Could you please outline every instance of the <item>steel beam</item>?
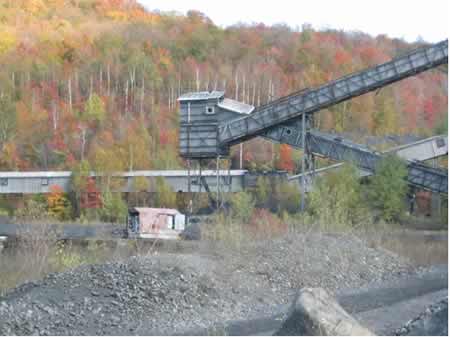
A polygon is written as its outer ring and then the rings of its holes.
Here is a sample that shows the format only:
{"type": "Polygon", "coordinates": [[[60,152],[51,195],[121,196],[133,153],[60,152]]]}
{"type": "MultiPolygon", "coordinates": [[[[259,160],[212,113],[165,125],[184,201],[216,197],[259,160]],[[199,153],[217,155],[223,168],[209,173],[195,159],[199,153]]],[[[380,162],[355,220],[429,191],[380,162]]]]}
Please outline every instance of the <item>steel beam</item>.
{"type": "Polygon", "coordinates": [[[317,88],[305,91],[298,92],[258,107],[251,114],[218,124],[218,139],[220,146],[227,147],[241,142],[266,132],[270,128],[298,118],[304,113],[312,114],[320,110],[380,88],[448,62],[448,39],[439,43],[423,48],[417,49],[407,54],[387,62],[343,77],[334,81],[329,82],[317,88]]]}

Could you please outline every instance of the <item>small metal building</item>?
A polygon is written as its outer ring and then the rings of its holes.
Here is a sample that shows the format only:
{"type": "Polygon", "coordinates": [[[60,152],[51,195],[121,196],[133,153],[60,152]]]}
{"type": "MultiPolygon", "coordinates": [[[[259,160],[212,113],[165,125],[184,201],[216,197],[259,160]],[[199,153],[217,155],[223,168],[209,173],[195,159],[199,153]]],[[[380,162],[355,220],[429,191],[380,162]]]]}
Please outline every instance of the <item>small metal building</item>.
{"type": "Polygon", "coordinates": [[[180,155],[187,158],[191,157],[198,158],[209,158],[229,154],[229,148],[221,148],[218,142],[218,125],[225,121],[234,119],[250,113],[254,110],[253,106],[224,97],[224,91],[202,92],[195,92],[184,94],[178,98],[180,105],[180,130],[179,149],[180,155]]]}
{"type": "Polygon", "coordinates": [[[135,238],[162,239],[178,239],[180,235],[185,228],[186,222],[186,216],[175,209],[159,208],[143,208],[137,207],[129,210],[127,222],[127,231],[128,237],[135,238]]]}

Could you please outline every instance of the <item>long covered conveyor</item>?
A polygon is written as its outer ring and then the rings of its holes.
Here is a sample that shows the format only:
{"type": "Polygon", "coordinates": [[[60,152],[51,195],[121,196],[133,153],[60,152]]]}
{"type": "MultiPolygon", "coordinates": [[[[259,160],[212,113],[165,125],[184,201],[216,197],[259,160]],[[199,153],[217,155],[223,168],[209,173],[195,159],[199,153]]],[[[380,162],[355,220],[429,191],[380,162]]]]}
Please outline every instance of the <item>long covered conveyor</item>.
{"type": "Polygon", "coordinates": [[[415,50],[407,54],[380,65],[348,75],[314,89],[292,94],[256,108],[254,112],[246,116],[220,124],[218,133],[220,145],[228,146],[253,137],[265,131],[269,128],[299,117],[304,113],[310,114],[344,101],[378,89],[393,83],[448,62],[448,39],[432,46],[415,50]]]}
{"type": "MultiPolygon", "coordinates": [[[[312,130],[305,134],[306,145],[311,153],[337,161],[351,161],[361,169],[374,172],[377,162],[382,159],[383,154],[372,151],[360,145],[352,143],[347,140],[317,131],[312,130]]],[[[414,160],[407,160],[408,172],[408,182],[412,185],[435,192],[447,194],[448,186],[448,176],[445,170],[430,167],[414,160]]],[[[302,140],[301,123],[293,124],[278,127],[268,131],[263,136],[274,141],[290,145],[297,148],[302,148],[302,140]]],[[[431,140],[435,142],[439,139],[443,140],[446,138],[443,137],[431,140]]]]}
{"type": "MultiPolygon", "coordinates": [[[[314,89],[303,90],[255,108],[249,105],[223,97],[225,92],[201,92],[184,94],[180,98],[180,155],[188,159],[217,158],[228,155],[230,146],[260,136],[296,147],[303,147],[307,153],[323,156],[338,161],[354,161],[360,169],[373,172],[377,163],[383,155],[375,152],[351,142],[310,129],[310,118],[315,112],[360,95],[380,88],[448,62],[448,40],[426,47],[417,49],[390,61],[343,77],[314,89]]],[[[408,160],[408,181],[412,185],[440,193],[447,193],[447,171],[430,167],[412,160],[408,160]]],[[[425,160],[431,150],[426,148],[427,144],[422,144],[423,155],[413,159],[425,160]]],[[[408,159],[412,148],[404,148],[397,151],[408,159]]],[[[436,154],[443,150],[438,148],[436,154]]],[[[419,151],[417,146],[414,150],[419,151]]]]}

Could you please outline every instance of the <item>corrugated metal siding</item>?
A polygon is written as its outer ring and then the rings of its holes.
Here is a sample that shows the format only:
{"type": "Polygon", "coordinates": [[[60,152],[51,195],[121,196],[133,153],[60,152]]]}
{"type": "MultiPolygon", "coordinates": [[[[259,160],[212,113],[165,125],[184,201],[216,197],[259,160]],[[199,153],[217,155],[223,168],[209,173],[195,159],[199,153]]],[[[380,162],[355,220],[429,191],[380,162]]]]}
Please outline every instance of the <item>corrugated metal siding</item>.
{"type": "MultiPolygon", "coordinates": [[[[22,177],[20,172],[2,172],[0,179],[0,194],[14,194],[12,193],[26,194],[49,193],[51,185],[58,185],[66,192],[70,191],[71,185],[70,172],[64,171],[62,172],[23,172],[22,177]],[[6,181],[6,185],[1,183],[6,181]]],[[[133,181],[135,177],[146,177],[149,182],[149,192],[155,192],[156,177],[163,176],[168,184],[174,192],[181,191],[188,192],[188,170],[171,170],[165,171],[161,170],[159,171],[139,171],[118,173],[114,178],[119,182],[120,192],[134,192],[134,185],[133,181]]],[[[243,177],[247,171],[245,170],[230,170],[231,188],[232,192],[242,191],[243,187],[243,177]]],[[[214,170],[203,170],[202,174],[205,178],[212,191],[216,191],[217,179],[217,172],[214,170]]],[[[198,182],[199,170],[192,170],[190,174],[191,176],[191,191],[198,192],[200,188],[198,182]]],[[[228,191],[228,170],[220,170],[219,173],[222,183],[221,187],[223,191],[228,191]]],[[[204,187],[201,191],[205,192],[204,187]]]]}

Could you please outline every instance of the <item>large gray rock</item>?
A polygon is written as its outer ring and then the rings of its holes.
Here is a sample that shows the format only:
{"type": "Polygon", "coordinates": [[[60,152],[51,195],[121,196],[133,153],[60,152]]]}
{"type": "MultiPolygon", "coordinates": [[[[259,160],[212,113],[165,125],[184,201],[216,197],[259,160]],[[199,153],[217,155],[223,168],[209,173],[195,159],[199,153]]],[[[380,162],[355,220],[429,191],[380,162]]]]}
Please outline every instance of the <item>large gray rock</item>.
{"type": "Polygon", "coordinates": [[[342,336],[361,335],[365,336],[374,335],[372,332],[362,326],[341,307],[333,297],[329,296],[325,290],[321,288],[305,288],[300,291],[293,305],[287,318],[282,327],[277,333],[277,335],[318,335],[327,336],[331,335],[342,336]]]}

